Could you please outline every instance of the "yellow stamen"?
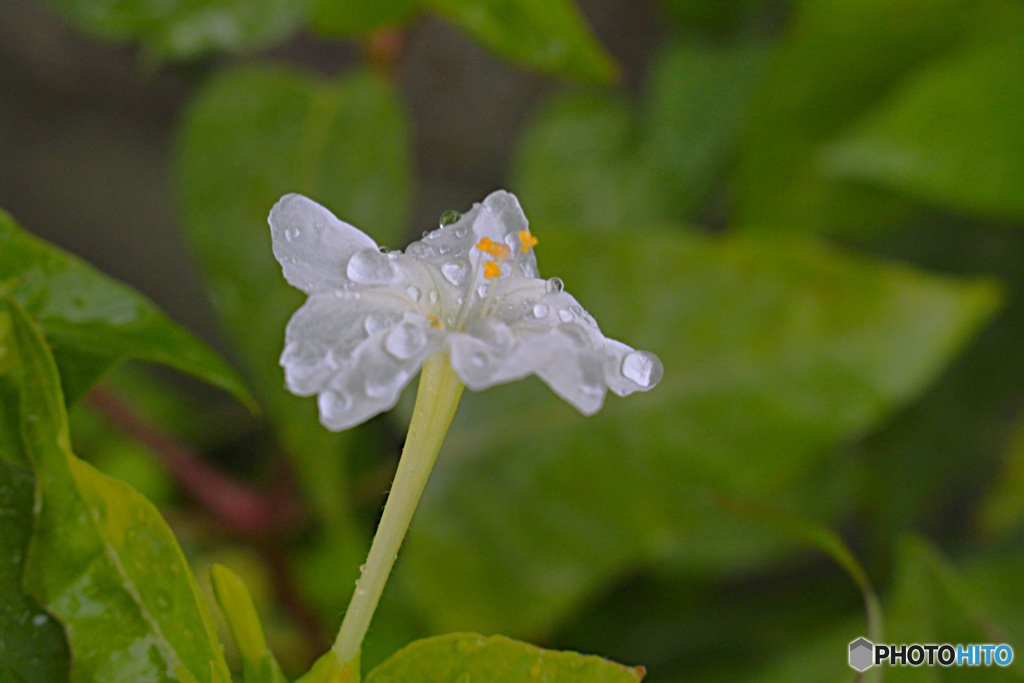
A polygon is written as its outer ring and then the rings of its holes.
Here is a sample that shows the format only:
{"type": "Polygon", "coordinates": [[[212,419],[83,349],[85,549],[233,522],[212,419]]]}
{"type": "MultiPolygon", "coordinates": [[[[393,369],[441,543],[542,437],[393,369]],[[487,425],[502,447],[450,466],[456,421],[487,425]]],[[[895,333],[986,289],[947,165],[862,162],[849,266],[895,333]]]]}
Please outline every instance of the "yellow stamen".
{"type": "Polygon", "coordinates": [[[483,237],[476,246],[477,249],[492,256],[497,259],[506,259],[510,254],[510,247],[504,244],[496,243],[487,237],[483,237]]]}
{"type": "Polygon", "coordinates": [[[493,279],[501,276],[501,270],[498,264],[493,261],[489,261],[484,264],[484,273],[485,279],[493,279]]]}
{"type": "Polygon", "coordinates": [[[518,232],[518,234],[520,240],[522,252],[527,253],[530,249],[538,244],[539,240],[532,235],[528,230],[522,230],[518,232]]]}
{"type": "Polygon", "coordinates": [[[428,319],[431,325],[437,329],[441,329],[442,325],[439,319],[435,316],[431,314],[428,319]]]}

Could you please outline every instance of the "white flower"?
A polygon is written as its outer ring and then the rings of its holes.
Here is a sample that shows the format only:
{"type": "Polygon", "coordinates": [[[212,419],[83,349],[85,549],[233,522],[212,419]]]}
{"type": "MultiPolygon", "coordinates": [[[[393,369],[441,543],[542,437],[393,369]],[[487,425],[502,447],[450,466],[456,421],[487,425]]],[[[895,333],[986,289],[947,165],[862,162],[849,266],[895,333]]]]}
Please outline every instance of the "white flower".
{"type": "Polygon", "coordinates": [[[604,337],[592,317],[564,290],[560,279],[540,280],[533,248],[537,242],[515,196],[499,190],[461,216],[408,246],[405,252],[381,250],[373,239],[304,196],[286,194],[269,213],[274,252],[288,281],[310,296],[287,325],[285,346],[281,359],[289,391],[302,396],[317,395],[322,423],[331,430],[344,430],[394,406],[400,394],[428,356],[441,350],[449,354],[451,365],[468,388],[478,390],[534,374],[585,415],[599,411],[608,388],[622,396],[652,388],[662,378],[662,364],[656,356],[604,337]]]}

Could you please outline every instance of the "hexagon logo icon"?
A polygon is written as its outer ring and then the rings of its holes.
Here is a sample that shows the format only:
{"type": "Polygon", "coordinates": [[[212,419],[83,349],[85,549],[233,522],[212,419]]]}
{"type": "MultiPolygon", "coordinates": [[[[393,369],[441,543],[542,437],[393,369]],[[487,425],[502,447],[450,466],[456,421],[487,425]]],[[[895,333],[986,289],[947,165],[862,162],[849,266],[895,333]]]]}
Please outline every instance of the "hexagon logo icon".
{"type": "Polygon", "coordinates": [[[873,665],[873,643],[865,638],[861,637],[849,643],[849,665],[861,673],[873,665]]]}

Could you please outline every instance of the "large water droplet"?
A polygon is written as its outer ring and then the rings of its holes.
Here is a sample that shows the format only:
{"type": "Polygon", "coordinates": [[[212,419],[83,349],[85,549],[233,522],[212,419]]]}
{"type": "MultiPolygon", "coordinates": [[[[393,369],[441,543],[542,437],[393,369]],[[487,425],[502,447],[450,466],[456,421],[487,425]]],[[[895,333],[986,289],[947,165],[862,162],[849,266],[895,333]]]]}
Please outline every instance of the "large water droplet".
{"type": "Polygon", "coordinates": [[[385,339],[385,350],[399,360],[407,360],[423,350],[427,342],[426,334],[418,327],[410,323],[403,323],[396,326],[390,331],[385,339]]]}
{"type": "Polygon", "coordinates": [[[295,227],[290,227],[285,230],[284,234],[286,241],[290,242],[296,239],[301,235],[301,231],[295,227]]]}
{"type": "Polygon", "coordinates": [[[623,358],[621,369],[622,375],[642,388],[650,388],[657,384],[663,377],[663,365],[658,357],[648,351],[632,351],[623,358]]]}
{"type": "Polygon", "coordinates": [[[461,218],[461,213],[456,210],[447,210],[440,215],[439,222],[439,227],[442,228],[455,223],[461,218]]]}
{"type": "Polygon", "coordinates": [[[546,318],[549,314],[550,310],[548,306],[542,303],[537,303],[533,308],[533,313],[536,318],[541,319],[546,318]]]}
{"type": "Polygon", "coordinates": [[[444,277],[453,285],[458,286],[464,281],[469,270],[467,264],[461,261],[451,261],[442,265],[441,270],[444,277]]]}
{"type": "Polygon", "coordinates": [[[376,312],[370,312],[364,320],[364,328],[368,334],[372,335],[373,334],[389,327],[392,321],[387,315],[376,312]]]}
{"type": "Polygon", "coordinates": [[[371,249],[366,249],[354,254],[348,263],[347,270],[348,277],[355,282],[363,284],[388,284],[395,278],[395,269],[391,261],[386,255],[371,249]]]}
{"type": "Polygon", "coordinates": [[[564,284],[562,280],[558,277],[554,277],[549,279],[546,283],[545,288],[548,293],[561,293],[564,289],[564,284]]]}

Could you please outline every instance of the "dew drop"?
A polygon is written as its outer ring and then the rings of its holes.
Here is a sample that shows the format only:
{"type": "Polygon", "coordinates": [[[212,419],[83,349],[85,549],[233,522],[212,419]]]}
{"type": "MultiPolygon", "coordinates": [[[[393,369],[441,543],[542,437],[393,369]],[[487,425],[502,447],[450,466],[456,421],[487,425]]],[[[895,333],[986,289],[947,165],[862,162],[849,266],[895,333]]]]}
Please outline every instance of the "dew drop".
{"type": "Polygon", "coordinates": [[[285,229],[284,235],[286,240],[290,242],[296,239],[301,235],[301,231],[298,228],[292,227],[285,229]]]}
{"type": "Polygon", "coordinates": [[[485,298],[487,294],[488,290],[488,285],[482,283],[477,289],[477,295],[481,298],[485,298]]]}
{"type": "Polygon", "coordinates": [[[467,229],[463,227],[455,229],[455,237],[459,239],[464,238],[467,234],[467,229]]]}
{"type": "Polygon", "coordinates": [[[447,245],[441,245],[438,249],[438,253],[441,255],[445,255],[449,253],[451,251],[451,247],[447,245]]]}
{"type": "Polygon", "coordinates": [[[430,231],[424,231],[420,234],[422,238],[426,238],[430,237],[430,231]]]}
{"type": "Polygon", "coordinates": [[[371,249],[367,249],[358,252],[352,256],[347,266],[347,275],[352,281],[363,284],[386,284],[391,282],[395,275],[395,268],[387,256],[371,249]]]}
{"type": "Polygon", "coordinates": [[[391,320],[387,315],[377,312],[373,312],[368,314],[364,321],[364,328],[368,334],[372,335],[373,334],[387,328],[391,325],[391,320]]]}
{"type": "Polygon", "coordinates": [[[364,573],[366,568],[366,564],[365,563],[361,565],[360,564],[359,570],[360,574],[363,574],[364,573]]]}
{"type": "Polygon", "coordinates": [[[437,291],[436,290],[432,290],[429,294],[428,296],[430,303],[437,303],[439,296],[437,291]]]}
{"type": "Polygon", "coordinates": [[[406,254],[411,257],[422,260],[434,256],[434,249],[420,240],[409,245],[406,250],[406,254]]]}
{"type": "Polygon", "coordinates": [[[399,360],[406,360],[414,356],[426,346],[427,341],[425,333],[418,327],[410,323],[402,323],[391,330],[385,339],[385,350],[399,360]]]}
{"type": "Polygon", "coordinates": [[[473,366],[479,368],[483,368],[486,364],[486,357],[482,352],[477,352],[471,355],[470,361],[473,366]]]}
{"type": "Polygon", "coordinates": [[[577,304],[573,304],[570,308],[570,311],[578,317],[583,317],[584,313],[582,307],[577,304]]]}
{"type": "Polygon", "coordinates": [[[407,289],[407,293],[411,299],[415,302],[419,302],[421,298],[422,294],[420,289],[414,286],[411,286],[407,289]]]}
{"type": "Polygon", "coordinates": [[[338,416],[347,411],[351,404],[351,399],[348,395],[334,391],[325,391],[318,395],[318,406],[321,414],[325,420],[329,420],[338,416]]]}
{"type": "Polygon", "coordinates": [[[385,246],[379,246],[378,249],[379,253],[386,254],[390,253],[391,249],[389,247],[385,246]]]}
{"type": "Polygon", "coordinates": [[[442,213],[439,219],[439,227],[443,228],[447,226],[455,223],[460,220],[461,216],[460,212],[456,210],[447,210],[442,213]]]}
{"type": "Polygon", "coordinates": [[[561,293],[564,289],[564,284],[562,280],[558,277],[554,277],[549,279],[546,283],[545,288],[548,293],[561,293]]]}
{"type": "Polygon", "coordinates": [[[451,261],[441,266],[442,275],[452,284],[458,286],[464,281],[468,272],[468,268],[465,263],[458,261],[451,261]]]}
{"type": "Polygon", "coordinates": [[[558,316],[560,320],[564,323],[572,322],[573,318],[572,314],[567,310],[558,310],[558,316]]]}
{"type": "Polygon", "coordinates": [[[357,595],[361,596],[365,595],[366,591],[361,587],[357,587],[355,591],[357,595]]]}
{"type": "Polygon", "coordinates": [[[547,305],[541,303],[537,303],[533,308],[533,313],[535,317],[539,319],[543,319],[548,316],[550,311],[547,305]]]}
{"type": "Polygon", "coordinates": [[[36,627],[42,627],[47,623],[49,619],[48,615],[44,614],[38,614],[32,618],[32,624],[36,627]]]}
{"type": "Polygon", "coordinates": [[[664,370],[660,359],[652,353],[645,351],[633,351],[623,358],[621,369],[622,375],[644,389],[652,387],[662,379],[664,370]]]}

